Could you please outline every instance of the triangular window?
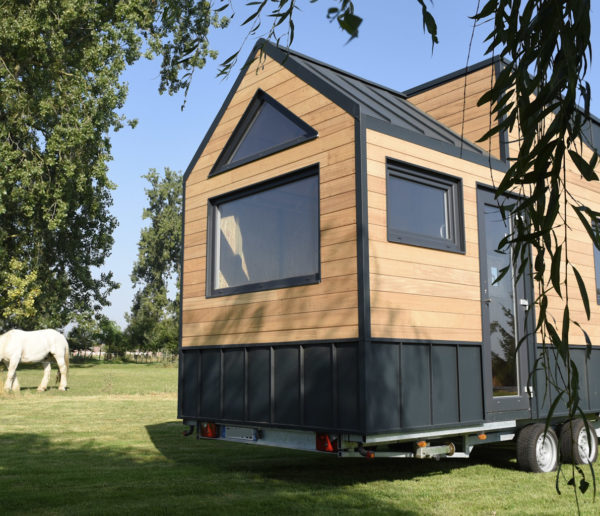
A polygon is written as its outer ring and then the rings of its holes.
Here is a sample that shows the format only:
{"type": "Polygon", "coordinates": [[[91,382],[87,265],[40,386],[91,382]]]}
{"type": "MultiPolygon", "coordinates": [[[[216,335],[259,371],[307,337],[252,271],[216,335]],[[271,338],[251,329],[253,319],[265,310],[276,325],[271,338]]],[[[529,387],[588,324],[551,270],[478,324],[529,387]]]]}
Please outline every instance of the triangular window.
{"type": "Polygon", "coordinates": [[[225,146],[209,175],[215,175],[315,138],[318,134],[315,130],[286,108],[259,89],[255,95],[225,146]]]}

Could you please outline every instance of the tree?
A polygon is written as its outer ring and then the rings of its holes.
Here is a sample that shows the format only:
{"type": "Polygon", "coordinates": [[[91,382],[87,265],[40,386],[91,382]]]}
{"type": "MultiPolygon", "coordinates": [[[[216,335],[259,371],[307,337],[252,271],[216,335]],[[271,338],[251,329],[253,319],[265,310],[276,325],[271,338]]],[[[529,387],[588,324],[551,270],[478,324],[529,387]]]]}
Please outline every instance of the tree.
{"type": "Polygon", "coordinates": [[[212,12],[207,1],[159,0],[150,3],[143,0],[97,2],[90,0],[49,0],[44,2],[9,2],[3,4],[0,20],[0,331],[12,327],[63,326],[79,313],[96,312],[108,304],[107,295],[117,286],[110,273],[94,274],[109,254],[113,243],[112,233],[117,223],[110,213],[112,183],[108,180],[106,163],[110,158],[109,131],[121,129],[126,120],[117,112],[123,105],[128,87],[118,79],[124,68],[141,57],[142,43],[147,42],[146,56],[162,55],[160,90],[171,93],[187,88],[193,69],[202,67],[207,58],[217,55],[209,49],[206,37],[210,26],[224,27],[227,21],[212,12]]]}
{"type": "Polygon", "coordinates": [[[181,261],[182,202],[183,186],[181,174],[166,167],[163,178],[153,168],[144,177],[149,181],[150,187],[145,190],[148,200],[148,207],[144,209],[142,218],[149,221],[149,225],[141,230],[140,240],[138,244],[138,258],[133,267],[131,278],[135,286],[141,286],[135,295],[131,311],[127,318],[128,324],[127,333],[133,347],[150,351],[163,349],[176,350],[179,333],[179,292],[170,300],[168,294],[170,283],[179,283],[181,261]]]}
{"type": "Polygon", "coordinates": [[[116,357],[124,358],[127,347],[123,332],[117,323],[103,315],[99,318],[98,325],[99,330],[97,334],[98,342],[104,347],[105,355],[105,359],[112,359],[116,357]]]}

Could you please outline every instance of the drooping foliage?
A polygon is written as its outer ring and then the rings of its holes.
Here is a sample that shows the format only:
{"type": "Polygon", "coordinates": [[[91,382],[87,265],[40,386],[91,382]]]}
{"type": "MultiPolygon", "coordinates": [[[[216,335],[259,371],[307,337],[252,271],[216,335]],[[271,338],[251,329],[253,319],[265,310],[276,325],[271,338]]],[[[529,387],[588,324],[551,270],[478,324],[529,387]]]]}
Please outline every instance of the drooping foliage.
{"type": "MultiPolygon", "coordinates": [[[[536,393],[550,403],[548,423],[561,402],[566,405],[569,420],[583,415],[581,395],[580,373],[571,355],[570,337],[575,326],[583,333],[589,357],[592,342],[581,321],[576,321],[571,314],[582,309],[587,321],[590,317],[590,302],[582,275],[569,257],[569,230],[582,224],[595,246],[600,248],[600,240],[595,230],[600,213],[590,209],[585,198],[576,193],[577,175],[588,181],[598,181],[598,156],[587,135],[586,126],[591,123],[589,109],[591,88],[586,78],[591,59],[591,42],[590,2],[586,0],[543,1],[539,0],[489,0],[474,17],[478,22],[491,21],[488,53],[502,58],[503,68],[492,89],[480,98],[480,104],[492,101],[495,126],[481,140],[502,131],[511,136],[517,153],[498,187],[497,196],[514,191],[522,196],[509,207],[505,215],[514,220],[514,230],[499,245],[499,251],[511,247],[515,261],[522,259],[520,274],[531,274],[537,288],[537,331],[541,336],[542,351],[533,368],[546,379],[546,393],[536,393]],[[581,299],[581,306],[570,306],[570,284],[581,299]],[[562,302],[562,308],[556,304],[557,298],[562,302]]],[[[568,484],[585,491],[589,485],[582,470],[574,467],[568,484]]]]}

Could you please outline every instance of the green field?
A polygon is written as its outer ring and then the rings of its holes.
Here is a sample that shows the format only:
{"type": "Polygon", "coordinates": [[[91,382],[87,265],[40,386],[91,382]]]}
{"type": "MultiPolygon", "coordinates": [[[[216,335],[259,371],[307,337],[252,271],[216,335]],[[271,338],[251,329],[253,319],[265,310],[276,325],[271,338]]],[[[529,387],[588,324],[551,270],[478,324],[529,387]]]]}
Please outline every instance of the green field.
{"type": "MultiPolygon", "coordinates": [[[[284,514],[497,514],[572,514],[577,511],[572,493],[563,481],[563,495],[555,494],[555,474],[537,475],[520,472],[507,450],[491,450],[468,461],[460,459],[438,461],[342,459],[316,454],[200,440],[182,436],[183,426],[176,419],[177,368],[158,364],[71,364],[70,390],[63,394],[54,387],[43,394],[34,390],[42,377],[41,369],[18,371],[22,387],[20,394],[0,394],[0,514],[284,514]]],[[[590,491],[580,499],[583,514],[600,514],[600,501],[593,502],[590,491]]]]}

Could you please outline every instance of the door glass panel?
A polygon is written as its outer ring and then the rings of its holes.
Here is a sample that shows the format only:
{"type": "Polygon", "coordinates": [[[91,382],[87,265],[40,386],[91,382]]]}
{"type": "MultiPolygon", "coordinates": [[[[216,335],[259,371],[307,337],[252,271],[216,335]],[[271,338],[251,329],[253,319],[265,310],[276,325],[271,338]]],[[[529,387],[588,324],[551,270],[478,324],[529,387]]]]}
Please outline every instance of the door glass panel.
{"type": "Polygon", "coordinates": [[[514,396],[519,394],[517,361],[515,335],[515,320],[514,287],[510,250],[502,252],[497,250],[498,243],[510,232],[510,220],[504,220],[498,207],[485,204],[485,227],[487,278],[487,296],[484,300],[489,310],[489,329],[492,364],[493,396],[514,396]],[[497,282],[502,270],[507,267],[511,267],[509,271],[497,282]]]}

